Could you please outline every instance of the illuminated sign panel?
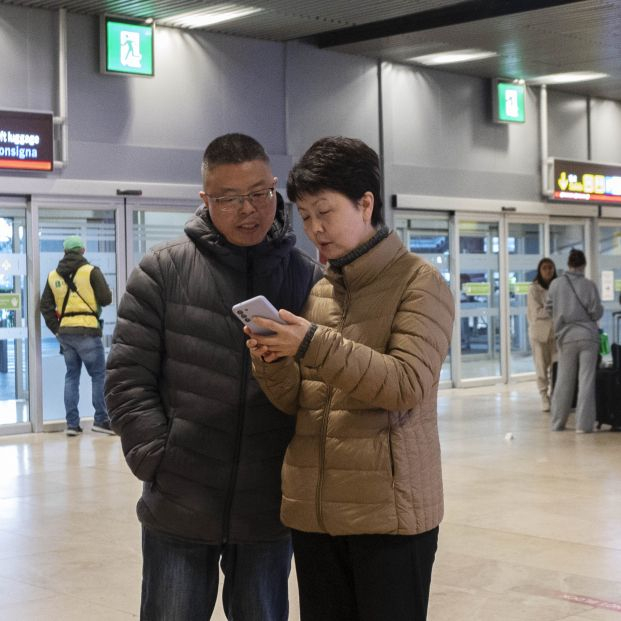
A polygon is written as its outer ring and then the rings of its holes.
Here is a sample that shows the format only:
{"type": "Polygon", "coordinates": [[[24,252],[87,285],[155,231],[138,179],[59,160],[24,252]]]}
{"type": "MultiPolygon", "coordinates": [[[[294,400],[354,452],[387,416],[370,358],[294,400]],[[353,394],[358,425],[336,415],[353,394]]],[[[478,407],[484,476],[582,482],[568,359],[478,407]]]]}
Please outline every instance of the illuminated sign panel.
{"type": "Polygon", "coordinates": [[[49,113],[37,113],[10,111],[0,111],[0,170],[41,171],[53,171],[53,115],[49,113]]]}
{"type": "Polygon", "coordinates": [[[554,180],[553,199],[571,202],[602,204],[621,204],[621,166],[601,164],[590,162],[579,162],[555,159],[553,169],[554,180]]]}
{"type": "Polygon", "coordinates": [[[154,76],[154,27],[138,20],[132,20],[102,16],[101,27],[101,69],[102,73],[131,75],[154,76]]]}
{"type": "Polygon", "coordinates": [[[493,85],[493,109],[494,121],[498,123],[525,123],[525,86],[523,81],[514,81],[497,79],[492,81],[493,85]]]}

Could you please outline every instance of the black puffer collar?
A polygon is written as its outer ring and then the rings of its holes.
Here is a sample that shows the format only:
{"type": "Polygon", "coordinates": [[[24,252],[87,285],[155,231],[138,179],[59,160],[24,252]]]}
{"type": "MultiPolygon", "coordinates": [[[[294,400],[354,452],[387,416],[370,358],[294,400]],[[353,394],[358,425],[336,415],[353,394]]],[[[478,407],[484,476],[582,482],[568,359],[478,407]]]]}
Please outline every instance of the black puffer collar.
{"type": "Polygon", "coordinates": [[[246,247],[237,246],[228,242],[215,226],[210,217],[208,209],[204,206],[200,207],[186,224],[184,229],[186,234],[202,253],[213,255],[214,259],[240,271],[246,271],[249,262],[253,263],[254,270],[258,273],[268,273],[287,255],[295,244],[296,238],[290,224],[289,213],[280,194],[277,192],[277,207],[274,221],[264,240],[258,245],[246,247]]]}

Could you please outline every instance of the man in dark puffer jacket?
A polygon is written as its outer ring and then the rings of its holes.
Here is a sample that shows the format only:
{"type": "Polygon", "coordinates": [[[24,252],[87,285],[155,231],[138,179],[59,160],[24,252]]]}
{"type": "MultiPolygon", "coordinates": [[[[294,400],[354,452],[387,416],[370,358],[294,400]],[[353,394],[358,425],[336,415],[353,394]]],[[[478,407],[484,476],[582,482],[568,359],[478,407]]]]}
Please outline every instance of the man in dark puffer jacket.
{"type": "Polygon", "coordinates": [[[287,584],[291,560],[290,534],[279,521],[280,473],[284,452],[292,435],[295,420],[274,408],[253,379],[242,326],[230,311],[233,304],[262,293],[277,307],[299,313],[312,285],[320,276],[319,265],[294,247],[295,239],[265,151],[254,139],[239,133],[217,137],[206,149],[203,162],[204,205],[186,225],[184,237],[155,247],[132,273],[118,309],[118,318],[107,366],[106,399],[114,430],[120,435],[126,460],[134,474],[145,483],[137,511],[143,526],[143,575],[141,619],[151,621],[209,619],[217,596],[219,559],[225,576],[223,603],[227,618],[237,621],[285,621],[288,617],[287,584]]]}

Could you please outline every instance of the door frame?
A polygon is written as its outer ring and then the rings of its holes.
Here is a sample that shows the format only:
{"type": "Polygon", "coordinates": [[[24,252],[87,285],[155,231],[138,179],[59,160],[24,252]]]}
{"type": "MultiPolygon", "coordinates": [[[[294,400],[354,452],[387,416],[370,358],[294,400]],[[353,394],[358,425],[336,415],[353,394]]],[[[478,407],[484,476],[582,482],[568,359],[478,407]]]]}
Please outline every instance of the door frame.
{"type": "Polygon", "coordinates": [[[452,230],[453,234],[452,245],[451,282],[452,280],[455,309],[455,321],[451,346],[453,351],[457,353],[451,360],[453,385],[457,388],[472,387],[506,383],[506,357],[503,345],[503,336],[508,325],[507,321],[505,296],[500,295],[498,309],[500,325],[500,374],[475,378],[462,378],[461,332],[461,289],[459,276],[461,272],[460,247],[460,224],[464,222],[497,223],[499,244],[498,263],[500,293],[504,290],[507,284],[506,261],[505,253],[506,239],[502,233],[503,213],[483,213],[459,211],[452,216],[453,223],[452,230]]]}
{"type": "MultiPolygon", "coordinates": [[[[520,214],[504,214],[503,223],[503,233],[508,241],[509,235],[509,225],[514,223],[519,224],[538,224],[542,225],[541,253],[537,259],[537,263],[543,257],[547,257],[549,252],[549,223],[550,219],[548,215],[520,214]]],[[[514,382],[533,381],[536,377],[536,373],[534,370],[529,372],[517,373],[512,373],[511,350],[510,317],[510,295],[509,284],[507,281],[507,286],[504,292],[506,298],[507,318],[507,331],[504,339],[506,346],[506,361],[507,365],[506,374],[507,379],[506,383],[514,382]]],[[[506,247],[506,252],[507,280],[509,272],[509,256],[508,247],[506,247]]]]}
{"type": "Polygon", "coordinates": [[[31,414],[32,432],[59,431],[65,428],[65,421],[43,421],[43,387],[40,319],[39,302],[42,292],[40,286],[40,270],[39,227],[40,215],[47,210],[78,211],[90,210],[97,211],[113,211],[115,222],[116,259],[115,263],[116,273],[115,291],[116,303],[119,299],[119,275],[124,267],[123,253],[117,251],[123,239],[120,235],[124,232],[123,201],[122,197],[68,197],[64,198],[47,196],[32,197],[29,210],[30,250],[29,262],[32,267],[29,277],[30,300],[37,302],[29,304],[29,322],[31,321],[33,338],[30,339],[30,355],[34,356],[31,380],[31,414]]]}
{"type": "Polygon", "coordinates": [[[33,363],[32,356],[33,341],[32,334],[30,329],[32,325],[30,314],[31,302],[30,275],[31,271],[29,258],[30,248],[28,212],[30,197],[26,195],[0,195],[0,212],[3,210],[13,210],[20,211],[24,218],[24,235],[26,247],[26,261],[27,265],[26,282],[26,286],[27,306],[25,315],[28,345],[28,367],[27,371],[28,383],[28,420],[24,422],[17,422],[0,425],[0,436],[27,433],[32,431],[32,415],[33,411],[32,400],[33,389],[32,376],[32,367],[33,363]]]}

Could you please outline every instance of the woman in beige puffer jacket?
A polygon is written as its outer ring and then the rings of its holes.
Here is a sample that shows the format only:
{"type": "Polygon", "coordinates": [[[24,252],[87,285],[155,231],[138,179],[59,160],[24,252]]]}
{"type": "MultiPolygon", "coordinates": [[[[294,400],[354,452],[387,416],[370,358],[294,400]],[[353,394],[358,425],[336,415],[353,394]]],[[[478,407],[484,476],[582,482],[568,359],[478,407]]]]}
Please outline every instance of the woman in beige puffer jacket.
{"type": "Polygon", "coordinates": [[[437,426],[437,391],[441,367],[450,343],[454,309],[451,293],[441,275],[429,264],[407,250],[396,234],[382,226],[378,155],[362,142],[345,138],[325,138],[314,144],[289,174],[288,197],[297,203],[306,233],[329,263],[325,278],[315,285],[300,317],[281,309],[286,325],[255,318],[255,322],[276,332],[269,337],[249,333],[248,345],[253,355],[255,376],[268,397],[279,409],[297,416],[296,433],[287,451],[283,468],[281,520],[293,530],[302,621],[400,621],[425,619],[432,567],[443,508],[440,450],[437,426]]]}

